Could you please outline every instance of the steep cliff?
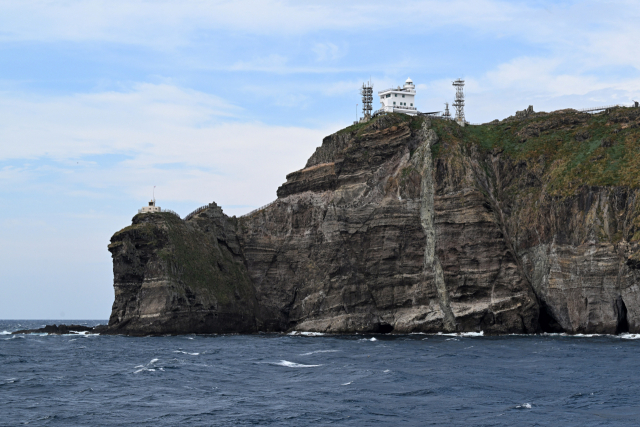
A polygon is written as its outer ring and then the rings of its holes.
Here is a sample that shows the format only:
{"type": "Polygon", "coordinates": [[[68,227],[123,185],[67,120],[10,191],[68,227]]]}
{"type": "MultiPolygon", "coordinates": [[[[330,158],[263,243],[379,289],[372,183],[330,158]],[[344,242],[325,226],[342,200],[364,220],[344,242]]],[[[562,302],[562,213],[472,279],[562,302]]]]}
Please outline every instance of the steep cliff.
{"type": "Polygon", "coordinates": [[[288,175],[275,203],[249,216],[228,219],[215,204],[186,222],[168,214],[148,214],[135,216],[133,225],[115,234],[109,249],[113,253],[116,296],[109,330],[129,333],[236,332],[296,330],[330,332],[396,332],[483,331],[487,333],[528,333],[551,331],[611,333],[640,330],[640,300],[638,296],[640,221],[637,208],[639,147],[638,109],[618,109],[596,116],[570,111],[528,114],[485,125],[461,128],[453,122],[392,114],[344,129],[326,138],[303,169],[288,175]]]}
{"type": "Polygon", "coordinates": [[[134,217],[132,225],[113,235],[109,249],[113,257],[115,298],[109,322],[109,331],[113,333],[138,334],[249,332],[256,331],[255,313],[256,309],[255,291],[246,270],[236,236],[234,222],[224,215],[218,206],[211,204],[208,209],[200,213],[187,222],[170,213],[139,214],[134,217]]]}

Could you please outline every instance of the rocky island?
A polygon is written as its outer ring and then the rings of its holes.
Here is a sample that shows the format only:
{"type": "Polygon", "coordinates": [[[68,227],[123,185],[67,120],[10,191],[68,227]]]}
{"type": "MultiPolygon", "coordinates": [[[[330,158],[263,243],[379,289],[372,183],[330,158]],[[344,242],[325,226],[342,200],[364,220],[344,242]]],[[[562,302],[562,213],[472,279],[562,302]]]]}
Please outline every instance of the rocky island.
{"type": "Polygon", "coordinates": [[[274,203],[245,217],[229,217],[214,203],[185,220],[169,213],[138,213],[132,224],[114,234],[108,247],[113,257],[115,299],[108,327],[101,332],[134,335],[196,333],[249,333],[261,331],[311,331],[329,333],[481,332],[494,334],[556,332],[599,333],[640,332],[640,128],[640,108],[617,108],[596,115],[570,110],[538,114],[529,109],[502,121],[463,127],[449,120],[390,113],[349,127],[325,138],[303,169],[289,174],[274,203]]]}

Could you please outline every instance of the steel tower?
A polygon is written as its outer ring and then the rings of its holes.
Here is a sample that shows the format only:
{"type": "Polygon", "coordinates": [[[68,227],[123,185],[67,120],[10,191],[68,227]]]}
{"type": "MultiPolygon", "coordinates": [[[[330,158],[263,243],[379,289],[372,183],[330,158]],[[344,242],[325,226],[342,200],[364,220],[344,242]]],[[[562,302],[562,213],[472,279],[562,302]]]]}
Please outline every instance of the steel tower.
{"type": "Polygon", "coordinates": [[[447,102],[445,102],[445,110],[443,114],[443,117],[449,119],[451,118],[451,115],[449,109],[449,103],[447,102]]]}
{"type": "Polygon", "coordinates": [[[363,120],[367,120],[371,118],[372,107],[373,99],[373,84],[369,83],[363,83],[360,93],[362,96],[362,101],[363,105],[362,109],[363,115],[363,120]]]}
{"type": "Polygon", "coordinates": [[[457,79],[452,83],[456,88],[456,96],[455,100],[453,104],[456,110],[456,115],[455,120],[463,127],[465,123],[464,106],[465,102],[464,101],[464,96],[463,89],[465,82],[461,79],[457,79]]]}

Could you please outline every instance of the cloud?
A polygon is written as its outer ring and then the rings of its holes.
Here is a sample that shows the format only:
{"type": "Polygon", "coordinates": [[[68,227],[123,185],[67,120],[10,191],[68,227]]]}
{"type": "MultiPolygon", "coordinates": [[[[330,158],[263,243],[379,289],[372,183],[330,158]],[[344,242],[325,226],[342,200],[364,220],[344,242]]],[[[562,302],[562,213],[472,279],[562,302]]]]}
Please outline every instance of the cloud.
{"type": "Polygon", "coordinates": [[[330,42],[324,43],[315,43],[311,50],[316,54],[316,61],[333,61],[342,57],[346,54],[346,48],[341,48],[334,44],[330,42]]]}
{"type": "Polygon", "coordinates": [[[5,191],[18,184],[23,188],[44,184],[52,191],[61,194],[88,194],[82,191],[97,192],[107,199],[125,194],[132,198],[145,198],[150,187],[156,184],[165,201],[217,202],[232,205],[257,206],[275,199],[275,189],[283,183],[286,173],[303,167],[308,157],[329,130],[284,126],[272,126],[257,122],[242,122],[239,116],[240,108],[220,98],[199,92],[166,85],[136,84],[127,92],[112,92],[45,98],[26,99],[18,94],[4,94],[0,102],[0,137],[5,143],[0,158],[7,165],[0,170],[0,183],[5,191]]]}
{"type": "Polygon", "coordinates": [[[63,41],[96,40],[173,47],[183,44],[204,30],[227,31],[240,31],[256,34],[297,34],[325,30],[352,30],[364,27],[390,28],[403,23],[427,23],[431,26],[456,23],[475,26],[480,23],[509,21],[510,3],[482,0],[470,4],[461,0],[449,2],[419,1],[391,4],[382,1],[345,3],[337,1],[312,1],[303,3],[294,1],[264,1],[254,0],[218,1],[186,0],[179,3],[167,0],[150,1],[98,0],[55,2],[40,0],[24,0],[16,3],[3,3],[0,9],[0,40],[43,41],[63,41]]]}

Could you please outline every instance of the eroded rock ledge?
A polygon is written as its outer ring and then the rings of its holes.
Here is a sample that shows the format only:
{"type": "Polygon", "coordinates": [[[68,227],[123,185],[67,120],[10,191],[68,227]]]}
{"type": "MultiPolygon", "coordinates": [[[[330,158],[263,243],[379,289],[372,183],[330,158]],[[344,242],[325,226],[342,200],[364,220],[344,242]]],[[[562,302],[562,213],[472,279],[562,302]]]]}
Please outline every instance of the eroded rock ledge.
{"type": "Polygon", "coordinates": [[[530,114],[520,118],[460,129],[455,123],[394,114],[377,118],[368,124],[353,126],[326,138],[303,169],[289,174],[274,204],[245,218],[228,218],[215,204],[186,221],[168,214],[147,214],[134,216],[133,224],[113,235],[109,249],[113,255],[115,300],[107,332],[133,334],[258,332],[299,330],[338,333],[367,332],[480,332],[489,334],[555,332],[582,333],[640,332],[639,278],[640,248],[637,160],[625,154],[638,148],[638,109],[619,109],[593,116],[569,111],[530,114]]]}

